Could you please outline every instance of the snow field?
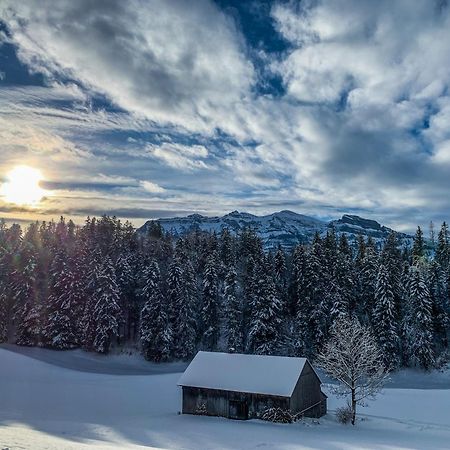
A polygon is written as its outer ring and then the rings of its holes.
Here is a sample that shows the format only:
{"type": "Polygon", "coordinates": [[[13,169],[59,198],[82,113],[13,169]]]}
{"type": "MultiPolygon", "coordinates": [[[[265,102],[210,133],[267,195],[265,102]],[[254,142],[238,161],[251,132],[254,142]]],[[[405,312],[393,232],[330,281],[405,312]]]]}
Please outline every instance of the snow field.
{"type": "MultiPolygon", "coordinates": [[[[360,410],[362,419],[355,428],[336,423],[331,412],[317,424],[312,421],[290,425],[264,423],[256,420],[243,422],[217,418],[179,415],[180,405],[180,392],[176,385],[181,374],[149,375],[113,375],[81,372],[55,366],[0,348],[0,448],[19,449],[118,449],[156,448],[161,449],[279,449],[283,450],[304,449],[450,449],[450,389],[388,389],[366,408],[360,410]]],[[[330,397],[328,409],[333,410],[343,402],[330,397]]],[[[427,375],[423,375],[425,385],[427,375]]]]}

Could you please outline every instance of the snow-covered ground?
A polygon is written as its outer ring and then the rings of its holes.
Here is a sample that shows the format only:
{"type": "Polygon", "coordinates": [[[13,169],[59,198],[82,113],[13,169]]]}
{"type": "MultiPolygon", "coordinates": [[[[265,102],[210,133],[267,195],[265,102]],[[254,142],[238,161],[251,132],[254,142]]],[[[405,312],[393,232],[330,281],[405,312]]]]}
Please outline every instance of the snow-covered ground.
{"type": "MultiPolygon", "coordinates": [[[[38,360],[37,350],[32,358],[0,347],[0,449],[83,449],[91,446],[97,449],[133,448],[192,449],[360,449],[450,449],[450,384],[444,389],[448,374],[412,374],[414,385],[424,387],[415,389],[400,389],[402,377],[407,381],[411,377],[401,374],[392,383],[397,387],[388,389],[364,411],[363,420],[355,428],[336,424],[332,412],[316,424],[311,422],[290,425],[272,424],[255,420],[243,422],[217,418],[177,415],[180,408],[180,393],[176,385],[179,373],[136,375],[135,366],[141,364],[123,356],[103,358],[101,372],[107,372],[109,364],[115,374],[119,365],[121,375],[89,372],[62,367],[61,360],[71,358],[73,367],[76,353],[66,352],[54,356],[59,362],[58,366],[38,360]],[[441,388],[428,390],[428,379],[441,388]],[[127,363],[131,365],[130,375],[124,375],[127,363]]],[[[329,409],[333,411],[339,403],[336,399],[330,398],[329,409]]],[[[90,365],[84,361],[80,370],[90,365]]]]}

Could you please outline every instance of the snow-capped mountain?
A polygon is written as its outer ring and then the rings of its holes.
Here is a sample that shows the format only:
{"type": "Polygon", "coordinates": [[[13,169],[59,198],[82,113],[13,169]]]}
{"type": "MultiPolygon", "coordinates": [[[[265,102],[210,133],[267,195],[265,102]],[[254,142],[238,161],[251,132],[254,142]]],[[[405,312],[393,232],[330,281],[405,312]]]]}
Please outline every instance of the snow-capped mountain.
{"type": "MultiPolygon", "coordinates": [[[[351,241],[355,240],[358,235],[369,236],[373,238],[373,240],[379,243],[385,240],[390,233],[395,230],[379,224],[377,221],[369,219],[362,218],[358,216],[345,214],[340,219],[329,222],[328,227],[334,227],[337,233],[338,234],[345,233],[349,239],[351,241]]],[[[396,232],[398,241],[401,246],[406,245],[412,245],[413,236],[400,232],[396,232]]]]}
{"type": "MultiPolygon", "coordinates": [[[[157,220],[165,231],[169,231],[177,235],[182,235],[192,230],[213,231],[220,233],[225,227],[235,233],[247,227],[254,229],[262,239],[266,248],[275,248],[279,245],[285,248],[291,248],[300,243],[306,243],[311,241],[315,233],[325,234],[329,227],[335,227],[337,234],[344,233],[348,236],[350,241],[354,241],[359,234],[373,237],[377,242],[385,239],[391,230],[375,221],[352,215],[344,215],[341,219],[328,222],[322,221],[312,217],[285,210],[268,215],[258,216],[244,212],[234,211],[221,217],[209,217],[198,214],[194,214],[184,217],[166,218],[157,220]]],[[[412,237],[402,233],[398,233],[399,241],[409,243],[412,237]]],[[[141,227],[140,231],[145,233],[151,221],[149,221],[141,227]]]]}

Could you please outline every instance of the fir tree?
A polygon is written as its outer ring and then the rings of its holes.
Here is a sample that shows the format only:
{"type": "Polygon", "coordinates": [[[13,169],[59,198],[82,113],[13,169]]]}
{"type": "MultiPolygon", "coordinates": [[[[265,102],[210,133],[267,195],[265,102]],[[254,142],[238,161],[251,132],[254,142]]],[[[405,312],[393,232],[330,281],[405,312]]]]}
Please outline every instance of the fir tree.
{"type": "Polygon", "coordinates": [[[289,306],[287,298],[288,294],[287,270],[285,253],[280,246],[275,254],[274,261],[274,268],[275,282],[278,293],[282,306],[283,314],[287,314],[289,306]]]}
{"type": "Polygon", "coordinates": [[[357,309],[358,315],[362,323],[370,323],[372,320],[372,316],[375,300],[375,292],[378,263],[378,256],[372,247],[368,246],[366,250],[357,274],[358,284],[358,292],[359,304],[357,309]]]}
{"type": "Polygon", "coordinates": [[[225,280],[224,287],[224,302],[226,306],[226,327],[227,349],[228,352],[242,352],[243,348],[243,321],[242,304],[238,293],[237,276],[235,268],[232,265],[228,270],[225,280]]]}
{"type": "Polygon", "coordinates": [[[354,276],[352,264],[349,256],[343,253],[339,253],[337,256],[334,267],[334,273],[332,279],[329,281],[331,285],[331,290],[334,291],[334,299],[331,313],[335,317],[341,317],[345,315],[352,315],[356,307],[355,301],[356,297],[356,292],[354,280],[354,276]]]}
{"type": "Polygon", "coordinates": [[[95,327],[95,334],[93,344],[93,348],[96,352],[103,353],[109,353],[113,338],[118,336],[118,320],[120,312],[119,300],[120,298],[120,292],[116,282],[116,275],[110,258],[106,257],[103,263],[96,283],[96,287],[94,293],[95,303],[93,312],[95,327]]]}
{"type": "Polygon", "coordinates": [[[224,228],[221,234],[220,241],[220,256],[224,273],[226,273],[229,267],[233,266],[235,263],[235,258],[233,246],[233,239],[230,232],[228,228],[224,228]]]}
{"type": "Polygon", "coordinates": [[[37,345],[40,341],[42,325],[42,306],[40,302],[38,287],[37,257],[30,243],[26,243],[20,253],[18,259],[18,266],[13,273],[14,320],[17,325],[16,330],[16,342],[18,345],[29,346],[37,345]]]}
{"type": "Polygon", "coordinates": [[[144,300],[144,305],[141,312],[140,333],[142,352],[145,358],[156,362],[167,361],[170,357],[172,338],[166,301],[163,296],[160,287],[161,282],[160,277],[159,267],[156,261],[153,261],[148,267],[145,272],[145,284],[142,290],[142,296],[144,300]]]}
{"type": "Polygon", "coordinates": [[[219,293],[216,255],[211,255],[206,264],[203,282],[202,299],[203,299],[202,318],[204,328],[204,332],[202,340],[206,349],[211,350],[216,349],[219,337],[218,319],[219,303],[219,293]]]}
{"type": "Polygon", "coordinates": [[[328,264],[324,261],[323,243],[316,239],[308,255],[305,276],[305,297],[302,308],[299,304],[297,318],[298,326],[304,328],[306,325],[306,336],[303,340],[304,347],[302,353],[314,356],[322,346],[327,336],[331,318],[330,312],[333,298],[333,292],[328,289],[332,281],[328,272],[328,264]]]}
{"type": "Polygon", "coordinates": [[[280,340],[281,306],[270,270],[263,260],[258,266],[254,275],[254,288],[251,305],[251,322],[248,338],[248,349],[256,354],[264,354],[268,355],[276,353],[280,340]]]}
{"type": "Polygon", "coordinates": [[[446,222],[443,222],[440,230],[438,236],[438,241],[436,251],[436,255],[435,257],[436,261],[441,267],[444,271],[448,270],[450,258],[450,251],[448,233],[448,226],[446,222]]]}
{"type": "Polygon", "coordinates": [[[411,271],[409,283],[407,312],[405,316],[404,323],[405,355],[409,364],[413,366],[419,366],[425,369],[429,369],[434,366],[435,358],[433,345],[432,326],[432,305],[430,295],[420,270],[414,266],[411,271]]]}
{"type": "Polygon", "coordinates": [[[290,314],[294,317],[296,316],[300,305],[301,305],[301,301],[306,294],[305,292],[306,280],[305,278],[307,261],[306,252],[304,246],[299,245],[295,249],[293,254],[291,270],[291,277],[289,291],[289,298],[288,307],[290,314]]]}
{"type": "MultiPolygon", "coordinates": [[[[137,282],[136,269],[139,265],[134,253],[127,250],[120,254],[115,265],[117,278],[117,283],[121,294],[120,297],[121,319],[120,328],[120,338],[127,339],[135,338],[134,333],[136,332],[141,310],[136,294],[137,288],[137,282]]],[[[145,275],[145,269],[139,268],[145,275]]]]}
{"type": "MultiPolygon", "coordinates": [[[[81,247],[79,256],[86,266],[86,275],[83,281],[85,286],[87,299],[84,305],[80,326],[81,330],[81,339],[83,348],[88,351],[94,351],[94,342],[96,334],[96,324],[93,312],[97,303],[98,287],[98,281],[101,275],[102,265],[102,255],[100,251],[94,244],[90,244],[89,241],[84,241],[84,245],[81,247]],[[94,245],[91,250],[89,255],[89,245],[94,245]]],[[[89,221],[89,228],[92,228],[95,221],[96,220],[89,221]]]]}
{"type": "Polygon", "coordinates": [[[427,275],[427,283],[431,298],[432,306],[432,320],[434,333],[437,339],[437,345],[442,348],[446,349],[448,345],[447,334],[447,329],[449,325],[449,317],[447,311],[447,305],[448,301],[445,277],[440,264],[435,260],[429,264],[427,275]]]}
{"type": "Polygon", "coordinates": [[[418,226],[415,234],[414,239],[412,251],[413,262],[416,263],[425,257],[425,246],[424,242],[423,233],[420,226],[418,226]]]}
{"type": "Polygon", "coordinates": [[[378,271],[376,284],[374,309],[372,317],[373,328],[383,355],[383,360],[387,368],[394,369],[398,367],[399,363],[399,340],[398,325],[394,297],[390,283],[388,272],[383,264],[381,264],[378,271]]]}
{"type": "Polygon", "coordinates": [[[350,259],[352,259],[353,255],[352,249],[349,244],[348,239],[345,233],[341,233],[339,240],[339,252],[340,254],[345,256],[350,259]]]}
{"type": "Polygon", "coordinates": [[[7,341],[8,335],[8,299],[5,291],[6,291],[4,284],[3,286],[3,281],[0,281],[0,339],[0,343],[7,341]]]}
{"type": "Polygon", "coordinates": [[[380,259],[382,264],[386,267],[389,277],[389,283],[393,293],[396,306],[397,315],[401,315],[401,308],[402,300],[404,297],[404,286],[401,279],[403,267],[403,262],[401,253],[398,247],[398,240],[397,235],[393,230],[388,236],[383,248],[380,259]]]}
{"type": "Polygon", "coordinates": [[[74,289],[75,279],[75,275],[69,265],[67,253],[63,247],[56,255],[50,269],[51,283],[51,289],[47,307],[48,320],[43,332],[44,341],[48,346],[59,349],[64,349],[75,348],[80,344],[80,340],[78,324],[79,315],[81,308],[79,293],[74,289]]]}
{"type": "Polygon", "coordinates": [[[174,344],[173,353],[174,358],[183,360],[190,359],[195,353],[196,349],[197,317],[195,305],[195,279],[192,266],[189,261],[185,262],[182,269],[182,263],[176,259],[172,263],[169,269],[167,288],[168,292],[168,299],[170,307],[170,322],[172,325],[174,344]]]}
{"type": "Polygon", "coordinates": [[[9,315],[10,310],[9,299],[9,291],[10,285],[9,280],[11,279],[10,274],[10,262],[12,259],[11,253],[6,249],[7,231],[6,224],[0,220],[0,343],[7,341],[10,318],[9,315]]]}

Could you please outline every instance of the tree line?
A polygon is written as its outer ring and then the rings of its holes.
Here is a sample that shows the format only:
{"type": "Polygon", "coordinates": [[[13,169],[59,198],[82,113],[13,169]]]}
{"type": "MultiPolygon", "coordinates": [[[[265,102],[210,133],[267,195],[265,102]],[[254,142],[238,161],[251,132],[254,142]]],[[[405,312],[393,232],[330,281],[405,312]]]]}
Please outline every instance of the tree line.
{"type": "Polygon", "coordinates": [[[443,223],[433,250],[427,248],[421,229],[417,230],[412,247],[400,248],[394,231],[382,244],[361,236],[353,243],[330,227],[325,236],[317,234],[309,245],[298,245],[293,251],[265,251],[261,240],[252,229],[245,229],[236,235],[225,229],[219,234],[196,230],[180,237],[163,231],[158,222],[151,222],[146,235],[136,231],[129,222],[124,223],[114,217],[88,218],[83,226],[77,226],[71,221],[32,223],[23,231],[19,225],[0,224],[0,341],[12,341],[20,345],[67,349],[81,347],[88,351],[108,353],[112,347],[132,342],[138,345],[146,359],[156,362],[192,358],[198,349],[261,354],[300,355],[315,359],[325,344],[333,324],[340,318],[354,318],[371,329],[381,349],[385,366],[394,369],[405,365],[430,369],[442,362],[448,348],[450,278],[450,247],[447,224],[443,223]]]}

